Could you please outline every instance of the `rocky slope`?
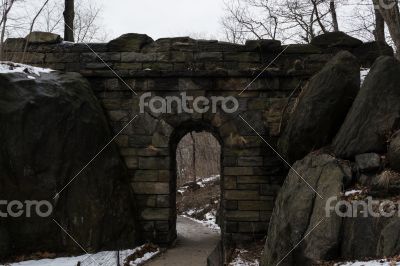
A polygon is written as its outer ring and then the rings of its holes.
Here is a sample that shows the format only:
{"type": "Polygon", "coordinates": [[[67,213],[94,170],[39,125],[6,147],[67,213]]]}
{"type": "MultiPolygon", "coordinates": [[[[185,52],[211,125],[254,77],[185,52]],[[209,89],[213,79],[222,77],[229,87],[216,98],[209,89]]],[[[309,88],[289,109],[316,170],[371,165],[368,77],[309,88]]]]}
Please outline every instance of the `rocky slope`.
{"type": "MultiPolygon", "coordinates": [[[[394,256],[400,252],[400,222],[399,211],[400,175],[399,171],[400,87],[400,63],[392,57],[385,56],[377,59],[356,97],[331,145],[328,141],[323,149],[309,145],[301,152],[310,153],[303,158],[294,157],[297,161],[288,175],[276,201],[262,258],[261,265],[314,265],[323,261],[338,260],[360,260],[370,258],[380,258],[394,256]]],[[[328,122],[323,119],[307,121],[307,108],[300,108],[306,103],[312,100],[311,88],[307,87],[303,93],[295,114],[289,121],[288,128],[304,123],[313,124],[314,128],[325,127],[328,122]]],[[[347,106],[348,102],[341,98],[342,92],[338,87],[337,95],[333,92],[326,95],[333,98],[329,102],[339,101],[337,105],[327,106],[312,105],[317,113],[324,109],[326,113],[344,112],[336,106],[347,106]]],[[[313,79],[319,79],[320,91],[326,90],[323,80],[325,76],[318,74],[313,79]]],[[[304,130],[295,133],[306,139],[309,131],[304,130]]],[[[287,150],[296,150],[297,146],[288,143],[287,150]]],[[[284,134],[281,141],[287,141],[287,135],[284,134]]],[[[317,141],[322,137],[315,135],[317,141]]],[[[331,116],[324,119],[330,120],[331,116]]]]}

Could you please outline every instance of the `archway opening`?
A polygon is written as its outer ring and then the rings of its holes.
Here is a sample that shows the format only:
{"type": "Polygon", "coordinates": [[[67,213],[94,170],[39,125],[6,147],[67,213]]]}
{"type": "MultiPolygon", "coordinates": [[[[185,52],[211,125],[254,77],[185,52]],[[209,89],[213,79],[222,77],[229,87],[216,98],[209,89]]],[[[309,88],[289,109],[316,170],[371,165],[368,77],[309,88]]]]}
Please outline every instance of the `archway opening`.
{"type": "Polygon", "coordinates": [[[221,146],[219,141],[210,132],[204,131],[197,132],[191,131],[182,137],[177,146],[176,151],[176,199],[177,215],[189,218],[214,230],[219,230],[220,205],[221,201],[221,146]]]}

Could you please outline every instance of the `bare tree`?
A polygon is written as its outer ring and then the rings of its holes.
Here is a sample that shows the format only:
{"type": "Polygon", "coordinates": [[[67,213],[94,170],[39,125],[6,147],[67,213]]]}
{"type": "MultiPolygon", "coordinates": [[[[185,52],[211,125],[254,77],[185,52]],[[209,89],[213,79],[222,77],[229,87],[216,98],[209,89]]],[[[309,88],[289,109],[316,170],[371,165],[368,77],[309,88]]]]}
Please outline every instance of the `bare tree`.
{"type": "Polygon", "coordinates": [[[400,19],[399,4],[397,0],[395,0],[377,1],[373,0],[373,4],[374,4],[376,8],[378,8],[387,26],[391,37],[396,48],[396,56],[399,60],[400,58],[400,19]]]}
{"type": "MultiPolygon", "coordinates": [[[[41,7],[40,8],[37,12],[32,21],[30,26],[28,35],[28,37],[30,33],[32,33],[35,23],[38,18],[43,10],[49,2],[51,0],[45,0],[41,7]]],[[[29,41],[29,39],[28,39],[25,44],[25,45],[22,58],[22,63],[24,63],[25,57],[25,56],[27,49],[29,41]]]]}
{"type": "Polygon", "coordinates": [[[339,30],[339,25],[337,16],[335,0],[330,0],[330,12],[332,17],[333,31],[338,32],[339,30]]]}
{"type": "Polygon", "coordinates": [[[8,19],[8,15],[15,2],[15,0],[2,0],[2,5],[1,7],[2,11],[2,15],[0,23],[1,29],[2,27],[1,34],[1,38],[0,42],[1,46],[0,54],[0,58],[2,58],[4,53],[4,46],[3,48],[5,34],[6,30],[7,21],[8,19]]]}
{"type": "Polygon", "coordinates": [[[337,1],[315,0],[230,0],[225,3],[226,14],[221,22],[228,40],[234,40],[246,38],[257,39],[262,39],[266,38],[271,39],[289,40],[297,42],[310,42],[312,38],[321,33],[339,30],[338,18],[336,8],[337,1]]]}
{"type": "Polygon", "coordinates": [[[64,18],[64,22],[65,26],[64,27],[64,40],[67,41],[74,42],[74,27],[75,9],[74,0],[65,0],[65,9],[63,14],[64,18]]]}

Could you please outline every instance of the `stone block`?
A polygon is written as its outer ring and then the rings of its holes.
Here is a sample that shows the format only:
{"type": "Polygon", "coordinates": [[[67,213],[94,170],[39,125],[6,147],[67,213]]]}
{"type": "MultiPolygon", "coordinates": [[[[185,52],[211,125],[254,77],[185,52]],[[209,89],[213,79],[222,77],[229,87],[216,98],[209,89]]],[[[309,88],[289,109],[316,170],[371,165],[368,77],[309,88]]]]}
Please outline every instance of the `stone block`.
{"type": "Polygon", "coordinates": [[[137,202],[137,205],[143,207],[156,207],[156,196],[154,195],[135,195],[135,198],[137,202]]]}
{"type": "Polygon", "coordinates": [[[80,57],[80,62],[85,63],[100,63],[104,64],[104,62],[108,63],[109,62],[120,62],[121,58],[121,53],[115,52],[110,52],[96,53],[96,54],[90,51],[91,52],[86,52],[81,54],[80,57]]]}
{"type": "Polygon", "coordinates": [[[243,233],[266,233],[268,230],[269,223],[267,222],[239,222],[238,225],[238,232],[243,233]]]}
{"type": "Polygon", "coordinates": [[[169,183],[155,182],[135,182],[131,184],[133,185],[132,186],[135,194],[163,194],[165,195],[170,193],[169,183]]]}
{"type": "Polygon", "coordinates": [[[223,185],[225,189],[236,189],[237,179],[236,181],[236,176],[225,176],[223,177],[224,183],[223,185]]]}
{"type": "Polygon", "coordinates": [[[263,166],[263,157],[257,156],[259,157],[239,157],[238,160],[238,166],[263,166]]]}
{"type": "Polygon", "coordinates": [[[170,207],[170,196],[168,195],[158,195],[157,198],[157,207],[170,207]]]}
{"type": "Polygon", "coordinates": [[[224,174],[227,175],[252,175],[253,173],[254,172],[252,167],[224,167],[224,174]]]}
{"type": "Polygon", "coordinates": [[[138,159],[137,157],[133,157],[129,156],[130,157],[124,157],[124,160],[126,165],[128,169],[136,169],[138,166],[138,159]]]}
{"type": "Polygon", "coordinates": [[[159,173],[159,177],[158,181],[163,182],[169,182],[170,178],[170,171],[168,170],[160,170],[158,171],[159,173]]]}
{"type": "Polygon", "coordinates": [[[225,216],[228,221],[260,221],[260,213],[257,211],[226,211],[225,216]]]}
{"type": "Polygon", "coordinates": [[[129,113],[128,111],[120,110],[112,110],[107,112],[109,117],[110,121],[122,121],[126,122],[130,120],[129,117],[129,113]]]}
{"type": "Polygon", "coordinates": [[[227,200],[258,200],[260,196],[259,192],[250,190],[249,191],[243,190],[225,190],[224,193],[225,197],[223,197],[227,200]]]}
{"type": "Polygon", "coordinates": [[[155,228],[157,231],[164,232],[168,232],[170,230],[169,223],[168,221],[156,221],[155,224],[155,228]]]}
{"type": "Polygon", "coordinates": [[[361,172],[365,172],[377,170],[381,167],[381,159],[379,155],[375,153],[368,153],[364,154],[356,155],[355,158],[356,164],[358,168],[361,172]]]}
{"type": "Polygon", "coordinates": [[[230,61],[249,62],[258,62],[261,60],[260,55],[259,53],[253,52],[236,52],[232,53],[230,52],[226,52],[228,53],[224,53],[224,60],[226,61],[230,61]]]}
{"type": "Polygon", "coordinates": [[[239,201],[238,204],[238,208],[239,210],[248,211],[272,211],[272,210],[274,206],[274,201],[239,201]]]}
{"type": "Polygon", "coordinates": [[[145,148],[152,144],[152,137],[150,136],[133,136],[129,138],[129,145],[130,147],[141,148],[145,148]]]}
{"type": "Polygon", "coordinates": [[[156,62],[157,60],[157,54],[155,53],[147,53],[129,52],[122,52],[121,55],[121,62],[156,62]]]}
{"type": "Polygon", "coordinates": [[[233,233],[238,232],[238,224],[237,222],[233,222],[228,221],[226,222],[225,223],[226,232],[228,233],[233,233]]]}
{"type": "Polygon", "coordinates": [[[224,205],[225,209],[230,210],[237,210],[238,208],[238,201],[236,200],[225,200],[224,205]]]}
{"type": "Polygon", "coordinates": [[[269,183],[269,179],[270,180],[267,176],[238,176],[237,179],[237,183],[240,184],[260,184],[269,183]]]}
{"type": "Polygon", "coordinates": [[[223,59],[223,53],[221,52],[198,52],[194,54],[194,59],[197,61],[222,61],[223,59]]]}
{"type": "Polygon", "coordinates": [[[153,182],[158,181],[158,171],[156,170],[136,170],[134,174],[134,179],[133,177],[134,182],[138,182],[142,181],[147,182],[153,182]]]}
{"type": "Polygon", "coordinates": [[[258,184],[238,184],[237,187],[238,190],[256,190],[258,191],[260,189],[260,185],[258,184]]]}
{"type": "Polygon", "coordinates": [[[57,34],[46,32],[35,31],[30,33],[24,38],[30,43],[41,44],[49,44],[60,43],[62,40],[61,36],[57,34]]]}
{"type": "Polygon", "coordinates": [[[164,221],[169,219],[170,209],[168,208],[147,208],[143,210],[140,215],[141,219],[146,220],[161,221],[165,220],[164,221]]]}
{"type": "Polygon", "coordinates": [[[116,137],[115,140],[114,140],[119,147],[128,147],[129,143],[129,137],[126,135],[120,135],[116,137]]]}
{"type": "Polygon", "coordinates": [[[77,53],[47,53],[45,57],[45,62],[48,63],[60,63],[58,62],[67,63],[79,63],[79,54],[77,53]]]}
{"type": "Polygon", "coordinates": [[[151,169],[164,170],[168,170],[169,168],[169,158],[167,157],[140,157],[139,160],[139,168],[142,169],[151,169]]]}
{"type": "Polygon", "coordinates": [[[148,45],[154,42],[153,39],[148,36],[144,34],[129,33],[121,36],[111,41],[107,44],[107,47],[109,51],[133,51],[137,52],[141,50],[144,46],[148,45]]]}

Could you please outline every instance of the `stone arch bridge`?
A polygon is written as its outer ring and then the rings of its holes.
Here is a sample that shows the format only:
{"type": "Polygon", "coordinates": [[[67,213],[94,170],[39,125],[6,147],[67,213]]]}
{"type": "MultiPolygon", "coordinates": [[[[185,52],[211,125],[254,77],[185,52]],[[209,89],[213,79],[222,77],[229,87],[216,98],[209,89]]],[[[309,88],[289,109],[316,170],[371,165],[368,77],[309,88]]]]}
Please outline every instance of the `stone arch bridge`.
{"type": "Polygon", "coordinates": [[[136,204],[140,229],[144,239],[162,244],[171,243],[176,237],[176,167],[175,150],[180,139],[188,132],[205,130],[212,133],[221,143],[221,196],[222,234],[224,240],[234,242],[262,238],[266,234],[276,195],[288,169],[269,146],[274,147],[280,132],[282,113],[290,99],[298,94],[297,88],[305,82],[329,60],[338,50],[345,49],[357,54],[364,65],[369,65],[378,54],[375,43],[366,44],[347,36],[337,36],[337,42],[328,41],[333,45],[327,46],[323,40],[313,44],[284,46],[278,41],[267,40],[249,41],[244,45],[240,45],[215,41],[195,40],[186,37],[161,39],[154,41],[146,35],[136,34],[126,34],[108,43],[75,44],[62,42],[57,36],[48,34],[43,37],[30,38],[28,48],[23,57],[25,39],[8,39],[4,45],[5,59],[65,71],[78,71],[89,80],[109,119],[109,123],[115,133],[122,131],[116,139],[129,171],[136,204]],[[193,97],[232,96],[238,101],[238,110],[232,113],[224,112],[220,105],[214,113],[211,109],[202,113],[176,112],[176,105],[170,113],[156,113],[146,108],[141,112],[140,103],[141,95],[147,92],[159,97],[175,96],[181,97],[181,92],[193,97]],[[265,66],[270,66],[260,75],[265,66]]]}

